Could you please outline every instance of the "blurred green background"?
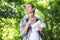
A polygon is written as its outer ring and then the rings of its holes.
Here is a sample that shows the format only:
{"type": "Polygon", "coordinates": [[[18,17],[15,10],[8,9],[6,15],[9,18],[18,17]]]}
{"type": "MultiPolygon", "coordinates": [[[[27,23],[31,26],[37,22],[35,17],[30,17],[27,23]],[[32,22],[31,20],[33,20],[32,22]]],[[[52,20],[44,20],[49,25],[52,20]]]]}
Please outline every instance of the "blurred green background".
{"type": "Polygon", "coordinates": [[[20,22],[21,18],[23,18],[25,14],[25,3],[28,2],[32,2],[35,6],[36,10],[35,11],[35,15],[38,15],[41,19],[43,21],[46,23],[46,27],[44,29],[44,36],[43,40],[60,40],[60,0],[0,0],[0,40],[22,40],[22,37],[20,35],[20,22]]]}

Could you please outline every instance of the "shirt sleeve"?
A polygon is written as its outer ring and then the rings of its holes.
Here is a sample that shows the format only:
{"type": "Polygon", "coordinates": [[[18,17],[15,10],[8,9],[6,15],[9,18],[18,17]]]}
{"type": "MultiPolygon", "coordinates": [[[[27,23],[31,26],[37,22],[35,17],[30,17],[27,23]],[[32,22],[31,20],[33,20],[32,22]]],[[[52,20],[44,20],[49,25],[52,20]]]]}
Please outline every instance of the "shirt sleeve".
{"type": "Polygon", "coordinates": [[[27,23],[23,20],[21,20],[20,23],[20,33],[22,37],[26,36],[27,34],[28,33],[23,31],[26,24],[27,23]]]}

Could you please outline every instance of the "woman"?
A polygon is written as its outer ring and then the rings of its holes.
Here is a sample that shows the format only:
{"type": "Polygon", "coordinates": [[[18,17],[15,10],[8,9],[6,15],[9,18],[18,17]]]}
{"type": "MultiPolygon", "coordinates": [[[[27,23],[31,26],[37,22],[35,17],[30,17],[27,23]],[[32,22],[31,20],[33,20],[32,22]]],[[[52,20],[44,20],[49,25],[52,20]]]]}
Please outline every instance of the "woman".
{"type": "MultiPolygon", "coordinates": [[[[20,24],[20,31],[21,35],[23,38],[23,40],[30,40],[30,36],[32,32],[32,29],[31,24],[33,24],[37,21],[40,20],[39,17],[37,17],[34,15],[35,9],[33,4],[31,3],[27,3],[26,6],[26,10],[27,16],[23,16],[25,17],[21,19],[20,24]]],[[[38,25],[37,27],[38,31],[38,33],[40,37],[41,38],[42,34],[43,36],[43,30],[42,32],[43,28],[38,25]]],[[[40,39],[38,39],[40,40],[42,39],[40,39]]]]}

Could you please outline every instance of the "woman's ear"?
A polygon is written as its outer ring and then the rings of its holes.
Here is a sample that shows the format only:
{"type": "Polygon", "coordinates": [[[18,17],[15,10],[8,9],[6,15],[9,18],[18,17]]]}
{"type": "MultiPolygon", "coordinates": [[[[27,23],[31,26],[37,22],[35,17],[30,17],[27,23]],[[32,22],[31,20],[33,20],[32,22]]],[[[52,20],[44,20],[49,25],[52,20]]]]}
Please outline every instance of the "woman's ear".
{"type": "Polygon", "coordinates": [[[33,14],[35,12],[35,8],[33,8],[33,14]]]}
{"type": "Polygon", "coordinates": [[[35,9],[36,8],[33,8],[33,12],[35,9]]]}

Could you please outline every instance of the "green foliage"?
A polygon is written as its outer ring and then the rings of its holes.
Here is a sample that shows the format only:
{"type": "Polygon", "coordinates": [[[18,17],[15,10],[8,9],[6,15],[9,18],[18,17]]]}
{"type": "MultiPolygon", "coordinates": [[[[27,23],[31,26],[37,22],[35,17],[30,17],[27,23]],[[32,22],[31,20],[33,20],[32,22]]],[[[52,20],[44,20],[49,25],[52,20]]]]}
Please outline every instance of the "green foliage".
{"type": "Polygon", "coordinates": [[[46,27],[44,29],[44,36],[43,40],[60,40],[60,0],[17,0],[19,1],[15,0],[0,0],[0,40],[22,40],[22,37],[20,35],[20,26],[19,28],[21,18],[25,15],[25,7],[24,7],[26,2],[31,2],[35,5],[36,11],[35,10],[35,15],[37,15],[46,23],[46,27]]]}
{"type": "Polygon", "coordinates": [[[2,36],[0,36],[2,40],[21,40],[22,37],[20,37],[20,32],[19,21],[17,19],[11,18],[1,18],[0,23],[0,29],[1,27],[0,32],[1,30],[0,35],[2,36]]]}

